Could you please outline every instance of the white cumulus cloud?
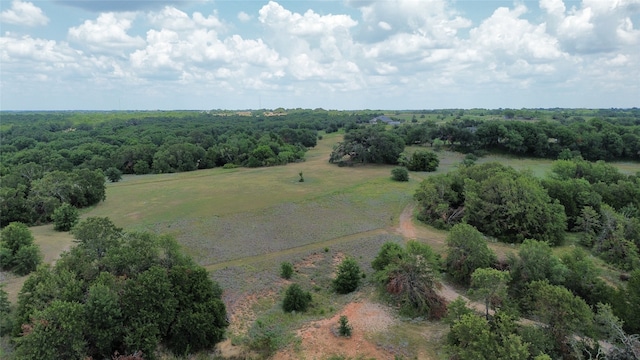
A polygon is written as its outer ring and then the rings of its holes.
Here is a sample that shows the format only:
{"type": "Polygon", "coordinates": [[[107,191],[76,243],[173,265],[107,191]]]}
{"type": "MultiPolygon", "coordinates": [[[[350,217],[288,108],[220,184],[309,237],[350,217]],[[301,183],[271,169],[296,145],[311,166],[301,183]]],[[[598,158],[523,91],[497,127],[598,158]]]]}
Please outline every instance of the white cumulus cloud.
{"type": "Polygon", "coordinates": [[[128,49],[144,46],[145,41],[138,36],[133,37],[126,33],[131,27],[135,14],[129,13],[103,13],[95,20],[87,20],[80,26],[70,28],[68,32],[68,37],[71,42],[77,43],[95,52],[116,52],[120,53],[128,49]]]}
{"type": "Polygon", "coordinates": [[[14,0],[11,4],[11,8],[1,12],[0,15],[0,21],[12,24],[27,26],[31,27],[47,25],[50,19],[43,13],[41,9],[30,2],[25,2],[18,0],[14,0]]]}
{"type": "Polygon", "coordinates": [[[357,22],[347,15],[321,15],[309,10],[303,14],[294,13],[286,9],[276,2],[271,1],[259,10],[259,18],[260,22],[271,28],[280,29],[287,33],[300,36],[311,35],[319,35],[328,34],[341,29],[348,29],[357,25],[357,22]]]}
{"type": "Polygon", "coordinates": [[[569,51],[577,53],[593,53],[610,51],[631,45],[640,45],[640,30],[632,21],[632,17],[640,13],[640,0],[613,0],[609,1],[593,0],[583,0],[578,7],[567,9],[562,0],[541,0],[540,5],[546,12],[549,18],[549,27],[548,31],[559,39],[563,47],[569,51]]]}

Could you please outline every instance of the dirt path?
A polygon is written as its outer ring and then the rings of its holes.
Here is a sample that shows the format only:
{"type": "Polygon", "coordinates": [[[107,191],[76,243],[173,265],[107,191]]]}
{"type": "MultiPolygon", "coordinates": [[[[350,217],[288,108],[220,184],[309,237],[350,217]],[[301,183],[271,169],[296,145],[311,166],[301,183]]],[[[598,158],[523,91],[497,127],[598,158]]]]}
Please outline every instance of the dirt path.
{"type": "MultiPolygon", "coordinates": [[[[413,222],[413,215],[415,208],[415,203],[411,203],[405,207],[399,218],[400,222],[398,229],[398,232],[408,240],[414,240],[418,238],[416,228],[413,222]]],[[[455,300],[459,297],[462,297],[466,301],[468,306],[479,312],[484,313],[486,309],[484,304],[472,301],[468,298],[464,296],[449,284],[443,282],[441,287],[438,292],[439,294],[449,302],[455,300]]]]}

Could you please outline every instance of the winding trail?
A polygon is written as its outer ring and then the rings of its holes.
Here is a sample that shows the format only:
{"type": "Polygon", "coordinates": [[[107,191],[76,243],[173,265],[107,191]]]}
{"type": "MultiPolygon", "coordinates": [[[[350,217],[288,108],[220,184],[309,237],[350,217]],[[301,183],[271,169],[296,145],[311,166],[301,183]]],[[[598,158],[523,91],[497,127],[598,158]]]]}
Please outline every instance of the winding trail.
{"type": "MultiPolygon", "coordinates": [[[[400,222],[398,229],[397,229],[400,234],[404,236],[406,240],[418,240],[416,227],[413,222],[413,214],[415,210],[415,203],[411,203],[405,207],[399,218],[400,222]]],[[[462,294],[449,284],[442,282],[441,287],[438,291],[438,294],[444,298],[448,302],[455,300],[459,297],[461,297],[467,302],[467,306],[472,308],[482,313],[485,313],[485,305],[482,303],[473,301],[462,294]]]]}

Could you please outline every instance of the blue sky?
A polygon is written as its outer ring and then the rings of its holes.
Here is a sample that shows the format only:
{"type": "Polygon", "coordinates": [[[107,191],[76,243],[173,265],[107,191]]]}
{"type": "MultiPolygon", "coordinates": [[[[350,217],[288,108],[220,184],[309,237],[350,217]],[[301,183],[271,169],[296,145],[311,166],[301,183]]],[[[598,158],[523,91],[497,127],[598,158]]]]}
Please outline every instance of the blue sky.
{"type": "Polygon", "coordinates": [[[173,0],[48,0],[44,1],[0,0],[0,110],[254,109],[263,108],[390,109],[586,107],[593,108],[640,106],[640,0],[545,0],[533,1],[431,0],[251,1],[173,0]]]}

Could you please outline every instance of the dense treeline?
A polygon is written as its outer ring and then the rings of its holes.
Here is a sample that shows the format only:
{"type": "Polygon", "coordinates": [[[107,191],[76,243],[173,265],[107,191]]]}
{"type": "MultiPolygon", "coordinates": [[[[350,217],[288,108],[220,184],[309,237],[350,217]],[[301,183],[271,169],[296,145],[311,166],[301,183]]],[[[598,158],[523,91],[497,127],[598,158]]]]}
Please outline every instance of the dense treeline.
{"type": "Polygon", "coordinates": [[[139,232],[125,232],[114,226],[108,218],[88,218],[72,229],[77,245],[63,254],[53,267],[41,266],[25,282],[18,296],[18,303],[14,314],[4,311],[1,331],[11,331],[15,345],[15,359],[80,359],[85,358],[104,359],[130,355],[134,358],[154,359],[158,345],[162,344],[176,355],[184,355],[210,349],[223,338],[227,324],[225,306],[221,299],[222,289],[211,280],[206,270],[181,253],[179,244],[171,237],[139,232]]]}
{"type": "Polygon", "coordinates": [[[553,162],[551,173],[544,180],[497,163],[463,165],[455,171],[426,178],[416,191],[415,196],[419,203],[419,219],[441,228],[450,228],[444,267],[449,276],[461,285],[470,288],[469,295],[486,303],[486,314],[484,318],[475,314],[460,300],[449,305],[449,349],[453,356],[460,359],[536,358],[545,355],[555,358],[581,358],[598,352],[605,359],[625,359],[640,355],[640,344],[636,335],[640,330],[638,299],[640,288],[640,174],[626,175],[601,160],[594,163],[576,157],[553,162]],[[517,253],[500,260],[487,246],[487,237],[513,243],[521,243],[517,253]],[[603,266],[591,255],[595,255],[627,275],[620,277],[628,282],[612,284],[603,280],[603,266]],[[555,256],[551,246],[564,244],[566,232],[573,232],[573,249],[559,257],[555,256]],[[521,315],[541,322],[533,325],[517,321],[521,315]],[[606,341],[606,347],[596,340],[606,341]]]}
{"type": "Polygon", "coordinates": [[[612,110],[446,110],[420,111],[421,122],[414,113],[410,123],[401,112],[391,119],[404,125],[368,124],[371,119],[383,113],[372,111],[344,112],[322,110],[278,109],[273,112],[218,113],[206,112],[79,112],[3,113],[0,149],[0,227],[14,221],[32,224],[50,222],[54,210],[64,203],[79,207],[91,206],[104,199],[104,174],[141,174],[189,171],[224,166],[230,167],[241,166],[252,167],[280,165],[303,160],[306,149],[316,145],[319,129],[329,133],[345,128],[345,140],[338,144],[331,155],[330,161],[339,164],[375,163],[396,164],[401,161],[405,145],[428,144],[436,147],[446,143],[453,148],[467,152],[501,151],[517,155],[569,159],[578,156],[588,160],[640,159],[640,112],[636,109],[612,110]]]}
{"type": "Polygon", "coordinates": [[[497,151],[515,155],[550,158],[581,156],[587,160],[640,160],[640,114],[634,112],[633,117],[611,118],[594,118],[587,120],[581,117],[572,117],[558,121],[554,120],[528,121],[508,119],[483,121],[476,118],[462,117],[443,124],[435,121],[426,121],[420,124],[399,126],[394,132],[404,138],[407,145],[422,144],[434,145],[438,141],[448,144],[464,152],[497,151]]]}
{"type": "Polygon", "coordinates": [[[579,158],[568,160],[558,160],[553,163],[551,176],[541,180],[497,163],[464,166],[455,171],[430,177],[422,182],[414,196],[420,202],[419,219],[440,228],[449,228],[461,222],[473,225],[484,234],[505,242],[520,243],[527,239],[546,241],[554,246],[562,244],[566,231],[578,233],[580,243],[611,264],[623,270],[631,271],[640,267],[640,175],[623,175],[614,167],[604,162],[591,163],[579,158]]]}
{"type": "Polygon", "coordinates": [[[125,174],[141,174],[179,172],[223,166],[243,166],[252,167],[280,165],[303,160],[306,149],[317,144],[317,130],[332,132],[357,119],[348,114],[331,114],[326,111],[299,111],[288,115],[272,116],[243,116],[239,115],[219,116],[196,112],[170,113],[157,112],[151,113],[3,113],[2,142],[0,148],[0,224],[3,226],[13,221],[34,224],[50,222],[53,211],[65,202],[79,208],[94,205],[105,198],[104,171],[115,170],[125,174]],[[84,122],[77,122],[80,115],[84,116],[84,122]]]}

